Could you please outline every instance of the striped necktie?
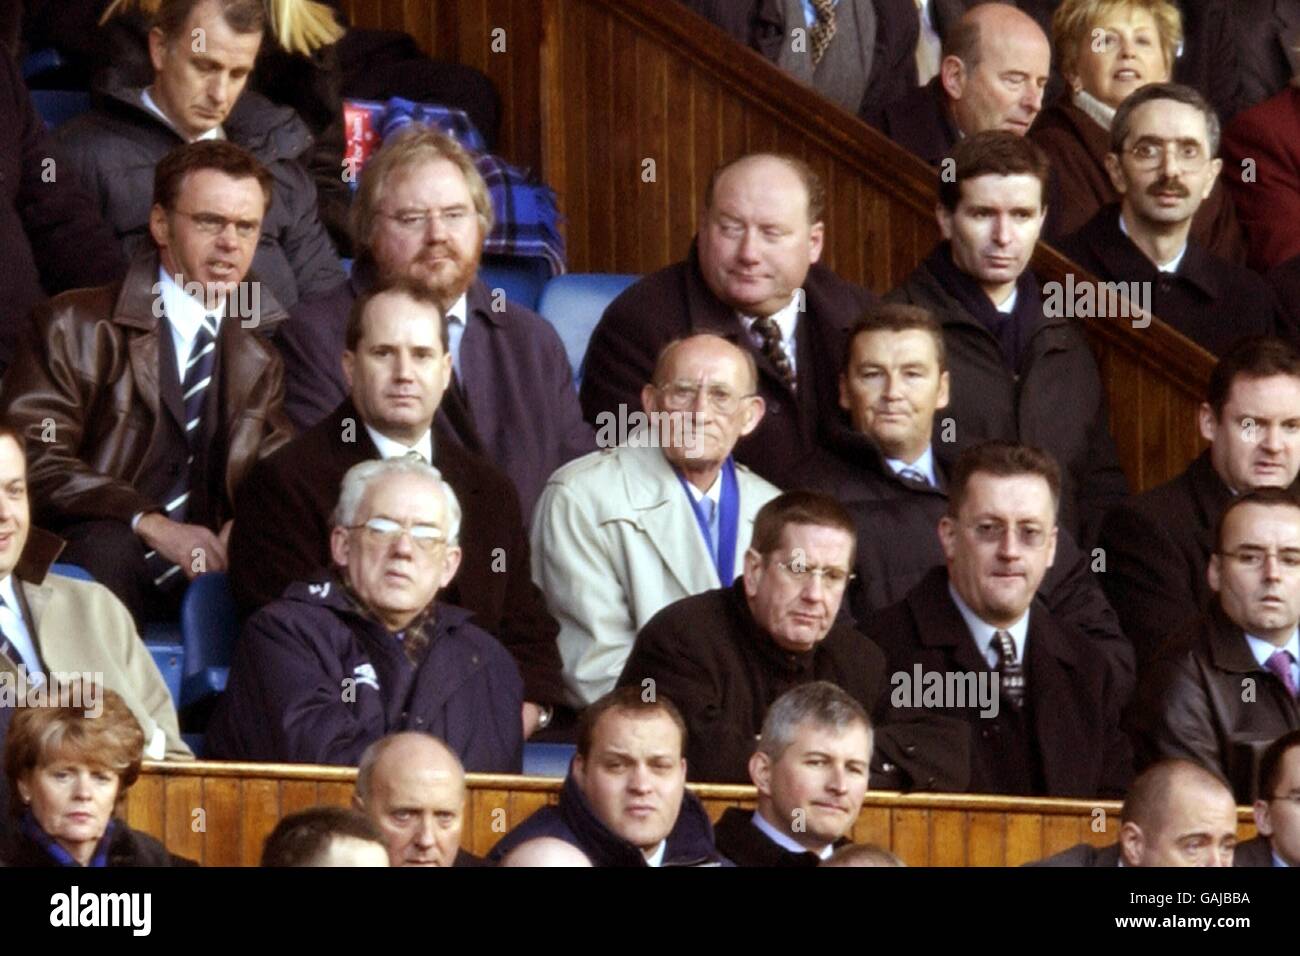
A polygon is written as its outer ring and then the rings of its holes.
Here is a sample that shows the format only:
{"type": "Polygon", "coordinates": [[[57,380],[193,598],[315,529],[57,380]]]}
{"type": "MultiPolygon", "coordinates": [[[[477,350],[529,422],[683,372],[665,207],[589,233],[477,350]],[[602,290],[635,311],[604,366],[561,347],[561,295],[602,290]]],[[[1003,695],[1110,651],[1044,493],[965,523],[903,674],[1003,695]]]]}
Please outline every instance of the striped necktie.
{"type": "Polygon", "coordinates": [[[1023,665],[1018,659],[1015,645],[1007,631],[997,630],[990,641],[990,646],[998,655],[998,664],[996,669],[1000,675],[1001,694],[1015,710],[1020,710],[1023,705],[1026,691],[1023,665]]]}
{"type": "MultiPolygon", "coordinates": [[[[207,391],[212,381],[216,355],[216,333],[213,317],[203,316],[193,341],[181,384],[185,435],[188,448],[187,467],[182,469],[163,499],[163,510],[166,518],[180,523],[186,520],[193,476],[192,469],[196,451],[202,436],[202,420],[207,391]]],[[[145,553],[146,562],[153,576],[155,586],[166,589],[186,580],[179,566],[172,564],[155,551],[150,550],[145,553]]]]}

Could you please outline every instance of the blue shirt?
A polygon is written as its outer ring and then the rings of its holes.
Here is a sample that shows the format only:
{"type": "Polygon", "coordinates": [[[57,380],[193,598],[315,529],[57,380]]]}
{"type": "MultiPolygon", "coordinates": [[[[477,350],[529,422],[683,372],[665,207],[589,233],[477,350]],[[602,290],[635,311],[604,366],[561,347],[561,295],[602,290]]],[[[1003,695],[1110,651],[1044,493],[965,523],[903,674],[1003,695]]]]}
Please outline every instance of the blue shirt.
{"type": "Polygon", "coordinates": [[[899,459],[885,457],[886,463],[894,473],[898,474],[905,470],[911,469],[921,474],[930,485],[937,488],[938,484],[934,468],[934,460],[931,446],[927,446],[924,452],[915,461],[910,463],[899,459]]]}
{"type": "Polygon", "coordinates": [[[1272,643],[1247,633],[1245,635],[1248,645],[1261,668],[1267,669],[1267,661],[1276,652],[1280,650],[1290,651],[1291,657],[1291,674],[1296,686],[1300,686],[1300,632],[1293,631],[1289,641],[1280,648],[1272,643]]]}

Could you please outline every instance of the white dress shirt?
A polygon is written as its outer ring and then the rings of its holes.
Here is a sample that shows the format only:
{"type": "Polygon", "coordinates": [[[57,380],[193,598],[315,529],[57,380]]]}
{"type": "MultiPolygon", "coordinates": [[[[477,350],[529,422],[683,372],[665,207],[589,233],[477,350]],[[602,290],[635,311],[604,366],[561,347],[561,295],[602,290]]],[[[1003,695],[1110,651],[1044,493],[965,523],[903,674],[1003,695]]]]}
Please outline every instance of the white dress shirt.
{"type": "Polygon", "coordinates": [[[800,844],[791,836],[769,822],[756,810],[752,816],[751,821],[756,828],[777,845],[790,852],[795,853],[813,852],[822,860],[828,859],[834,852],[833,846],[829,844],[816,851],[812,851],[800,844]]]}
{"type": "MultiPolygon", "coordinates": [[[[141,93],[142,104],[153,113],[169,127],[184,139],[186,138],[170,119],[155,102],[146,88],[141,93]]],[[[212,140],[225,139],[223,127],[219,124],[211,129],[188,141],[193,142],[203,140],[212,140]]]]}
{"type": "MultiPolygon", "coordinates": [[[[1171,274],[1176,273],[1179,266],[1184,257],[1187,250],[1187,242],[1185,241],[1182,247],[1175,257],[1165,264],[1157,264],[1157,268],[1159,272],[1171,274]]],[[[1122,212],[1119,216],[1119,227],[1122,233],[1126,236],[1130,235],[1128,228],[1125,222],[1122,212]]]]}
{"type": "Polygon", "coordinates": [[[467,325],[467,293],[463,293],[447,311],[447,316],[449,339],[449,343],[454,369],[458,378],[463,382],[459,357],[461,344],[467,325]]]}
{"type": "Polygon", "coordinates": [[[0,596],[5,604],[0,609],[0,631],[10,642],[19,659],[13,662],[25,664],[29,675],[29,684],[32,680],[32,675],[39,675],[41,671],[39,654],[21,612],[21,607],[15,590],[15,578],[10,574],[0,581],[0,596]]]}
{"type": "Polygon", "coordinates": [[[1017,661],[1023,663],[1027,646],[1029,615],[1028,609],[1015,623],[1005,628],[998,628],[983,621],[962,599],[950,582],[949,591],[971,634],[981,657],[986,660],[992,669],[996,669],[1000,660],[995,646],[990,646],[997,631],[1004,630],[1009,634],[1016,651],[1017,661]]]}
{"type": "Polygon", "coordinates": [[[938,483],[934,468],[934,460],[931,446],[927,445],[925,451],[914,461],[910,463],[899,459],[885,457],[886,463],[894,473],[898,474],[905,470],[913,470],[921,474],[929,483],[933,487],[938,487],[938,483]]]}
{"type": "Polygon", "coordinates": [[[662,867],[666,849],[666,839],[661,841],[654,851],[646,858],[647,867],[662,867]]]}
{"type": "Polygon", "coordinates": [[[407,446],[382,434],[366,423],[365,429],[379,452],[381,459],[387,459],[403,457],[412,451],[418,452],[423,458],[426,464],[433,464],[433,445],[431,429],[426,431],[422,437],[412,446],[407,446]]]}
{"type": "MultiPolygon", "coordinates": [[[[795,339],[800,311],[798,307],[803,293],[796,293],[788,304],[770,317],[776,324],[781,333],[783,345],[793,373],[797,374],[795,339]]],[[[761,349],[764,338],[752,328],[758,317],[740,314],[739,317],[752,341],[761,349]]]]}
{"type": "Polygon", "coordinates": [[[159,266],[159,277],[164,314],[171,330],[179,382],[184,383],[185,372],[200,325],[205,319],[218,336],[225,308],[224,298],[213,311],[206,310],[200,301],[187,293],[164,268],[159,266]]]}

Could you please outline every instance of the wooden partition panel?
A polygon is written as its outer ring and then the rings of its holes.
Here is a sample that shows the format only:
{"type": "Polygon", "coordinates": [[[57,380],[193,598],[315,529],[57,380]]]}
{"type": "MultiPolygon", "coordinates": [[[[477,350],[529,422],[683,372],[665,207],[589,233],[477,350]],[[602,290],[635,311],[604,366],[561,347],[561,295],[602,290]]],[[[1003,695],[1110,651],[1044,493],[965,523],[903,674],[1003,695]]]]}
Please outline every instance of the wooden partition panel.
{"type": "MultiPolygon", "coordinates": [[[[283,815],[317,805],[349,805],[356,769],[318,766],[199,762],[149,764],[126,797],[126,822],[164,841],[170,850],[208,865],[257,866],[263,841],[283,815]]],[[[871,792],[854,828],[853,839],[886,847],[911,866],[1016,866],[1083,842],[1101,845],[1115,841],[1118,825],[1118,803],[955,795],[910,795],[871,792]]],[[[479,855],[487,853],[500,837],[538,808],[557,801],[560,780],[496,775],[470,775],[462,845],[479,855]]],[[[715,822],[727,807],[755,807],[753,787],[702,785],[692,787],[715,822]]],[[[1255,834],[1249,808],[1241,809],[1239,827],[1243,839],[1255,834]]]]}

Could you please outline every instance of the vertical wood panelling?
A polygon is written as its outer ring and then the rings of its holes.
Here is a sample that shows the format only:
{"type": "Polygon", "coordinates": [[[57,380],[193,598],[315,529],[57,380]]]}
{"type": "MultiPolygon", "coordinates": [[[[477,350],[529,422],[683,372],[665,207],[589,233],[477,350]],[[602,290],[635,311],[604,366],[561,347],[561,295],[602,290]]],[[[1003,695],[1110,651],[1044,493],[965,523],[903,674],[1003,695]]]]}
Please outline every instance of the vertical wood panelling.
{"type": "Polygon", "coordinates": [[[191,859],[198,859],[203,855],[204,842],[199,821],[205,826],[204,814],[195,812],[202,809],[203,796],[201,778],[177,778],[167,782],[164,798],[164,843],[172,852],[191,859]]]}
{"type": "Polygon", "coordinates": [[[967,812],[967,837],[968,851],[967,866],[1004,866],[1006,862],[1006,816],[1002,814],[967,812]]]}
{"type": "Polygon", "coordinates": [[[931,812],[931,841],[929,865],[962,867],[968,865],[968,824],[966,811],[958,810],[936,810],[931,812]]]}
{"type": "Polygon", "coordinates": [[[1042,817],[1037,814],[1028,813],[1024,814],[1007,814],[1005,818],[1005,839],[1004,866],[1018,866],[1024,863],[1043,858],[1042,845],[1042,817]]]}
{"type": "Polygon", "coordinates": [[[241,852],[243,821],[243,808],[240,780],[233,778],[208,778],[203,780],[204,838],[204,850],[200,860],[206,866],[242,866],[241,852]]]}

